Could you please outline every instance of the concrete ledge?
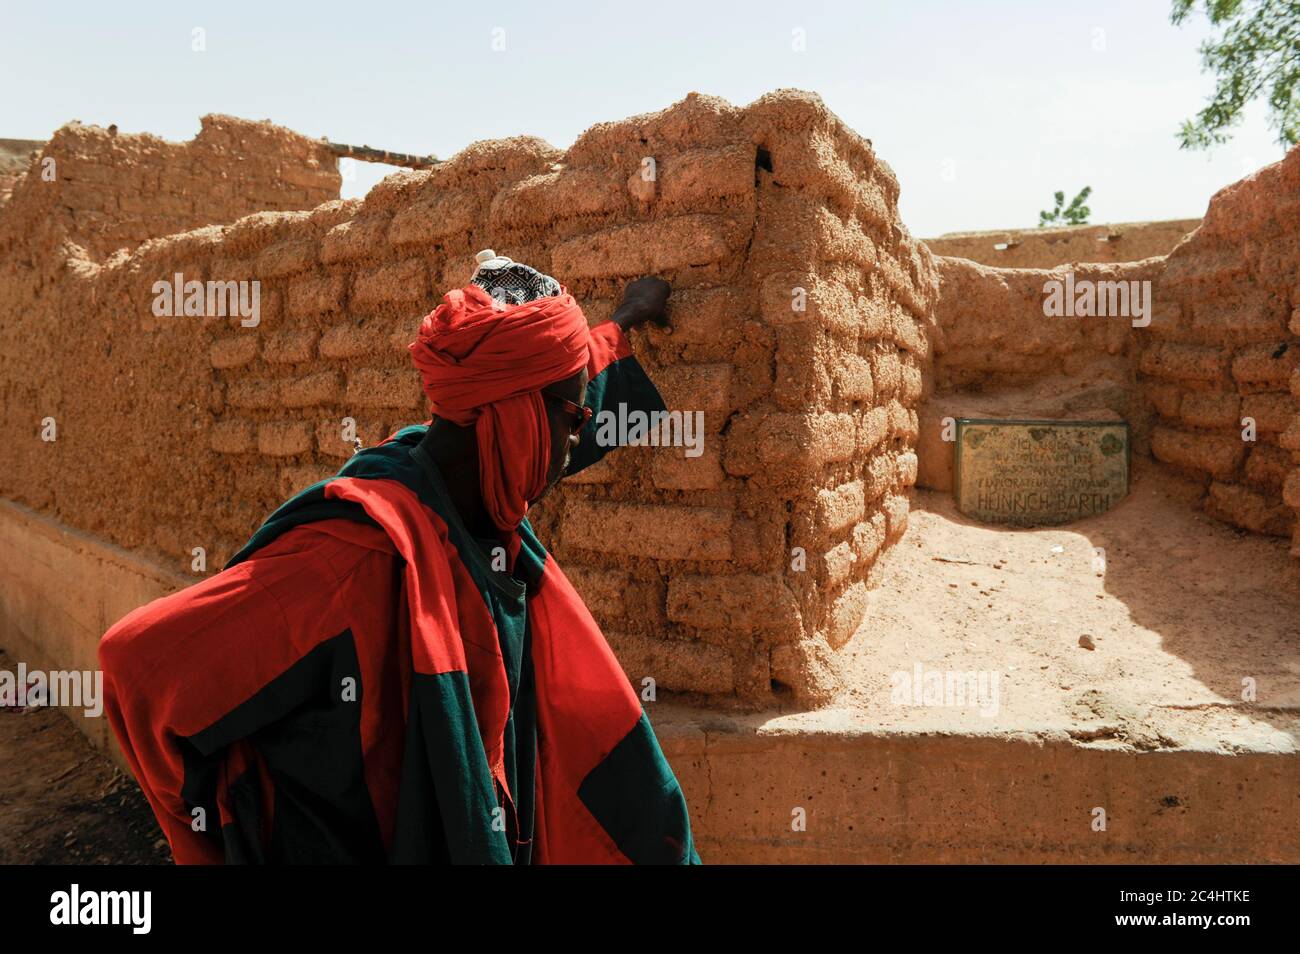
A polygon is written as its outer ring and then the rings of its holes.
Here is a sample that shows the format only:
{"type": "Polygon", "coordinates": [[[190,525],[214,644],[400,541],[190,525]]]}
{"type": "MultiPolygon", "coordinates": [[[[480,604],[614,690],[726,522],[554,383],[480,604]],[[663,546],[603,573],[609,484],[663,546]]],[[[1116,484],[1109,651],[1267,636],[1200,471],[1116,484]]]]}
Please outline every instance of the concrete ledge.
{"type": "MultiPolygon", "coordinates": [[[[116,621],[139,606],[188,585],[194,581],[5,499],[0,501],[0,647],[31,670],[98,670],[97,649],[100,637],[116,621]]],[[[80,709],[62,709],[96,747],[109,753],[125,771],[126,766],[105,718],[86,717],[80,709]]]]}
{"type": "Polygon", "coordinates": [[[1300,862],[1300,830],[1295,823],[1300,791],[1300,761],[1285,731],[1237,753],[1192,749],[1137,751],[1113,744],[1081,745],[1059,732],[979,736],[879,731],[835,709],[784,717],[731,716],[660,704],[651,708],[651,720],[689,801],[702,859],[707,863],[1290,863],[1300,862]],[[1095,808],[1106,810],[1106,831],[1093,831],[1095,808]],[[792,831],[793,812],[806,811],[806,831],[792,831]]]}

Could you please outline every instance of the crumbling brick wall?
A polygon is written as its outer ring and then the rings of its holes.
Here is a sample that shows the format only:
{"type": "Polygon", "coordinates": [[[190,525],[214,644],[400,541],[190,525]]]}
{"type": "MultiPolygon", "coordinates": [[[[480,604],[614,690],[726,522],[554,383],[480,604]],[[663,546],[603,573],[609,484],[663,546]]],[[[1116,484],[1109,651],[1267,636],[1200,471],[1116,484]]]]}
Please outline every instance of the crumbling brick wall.
{"type": "Polygon", "coordinates": [[[941,287],[936,318],[941,332],[936,340],[935,385],[940,390],[984,391],[991,388],[1020,386],[1049,375],[1124,379],[1140,344],[1130,319],[1120,316],[1050,317],[1044,312],[1045,287],[1050,281],[1064,282],[1068,271],[1077,281],[1106,282],[1152,281],[1160,271],[1161,259],[1119,264],[1086,264],[1049,268],[995,268],[960,258],[936,257],[941,287]]]}
{"type": "Polygon", "coordinates": [[[1200,223],[1197,219],[1150,222],[1087,225],[1048,228],[951,233],[923,241],[935,256],[961,258],[999,268],[1052,268],[1059,265],[1083,263],[1123,263],[1166,255],[1200,223]]]}
{"type": "Polygon", "coordinates": [[[8,201],[16,184],[25,174],[32,161],[44,145],[44,141],[0,138],[0,206],[8,201]]]}
{"type": "Polygon", "coordinates": [[[1151,282],[1160,270],[1162,259],[1120,264],[1084,264],[1051,268],[996,268],[958,257],[935,257],[939,281],[933,366],[933,390],[919,410],[918,485],[946,492],[953,490],[955,433],[952,423],[958,418],[1122,419],[1129,422],[1132,445],[1139,453],[1146,450],[1150,414],[1136,387],[1135,358],[1141,344],[1129,316],[1049,316],[1045,309],[1045,288],[1054,281],[1064,288],[1070,272],[1074,281],[1096,283],[1151,282]]]}
{"type": "MultiPolygon", "coordinates": [[[[206,484],[227,495],[213,509],[237,506],[216,475],[222,471],[193,452],[204,444],[216,398],[206,354],[214,320],[177,318],[161,324],[151,313],[152,284],[185,269],[193,279],[206,278],[223,231],[217,227],[168,238],[159,236],[210,223],[228,223],[259,208],[305,209],[337,195],[340,181],[333,156],[321,143],[264,122],[208,115],[196,140],[180,144],[73,123],[57,132],[30,165],[11,200],[0,208],[0,353],[7,355],[0,383],[0,430],[16,449],[0,477],[4,495],[66,518],[74,525],[132,547],[146,547],[178,564],[170,511],[200,510],[206,484]],[[152,449],[191,460],[190,480],[176,480],[165,467],[144,466],[152,449]]],[[[288,222],[307,215],[279,213],[288,222]]]]}
{"type": "MultiPolygon", "coordinates": [[[[650,675],[663,688],[758,700],[786,690],[808,702],[826,698],[834,687],[832,656],[861,621],[870,567],[906,526],[908,488],[915,478],[916,412],[928,363],[935,280],[930,254],[897,221],[898,182],[869,146],[808,94],[782,91],[742,109],[697,94],[662,112],[594,126],[564,153],[530,137],[476,144],[433,170],[391,176],[360,201],[332,201],[307,212],[268,212],[155,240],[106,259],[96,255],[121,239],[113,221],[57,219],[47,242],[31,243],[25,216],[0,216],[3,345],[14,358],[3,373],[1,437],[23,451],[0,478],[0,493],[120,544],[189,570],[197,546],[214,572],[283,497],[334,471],[352,450],[343,435],[351,423],[365,444],[428,415],[405,345],[441,293],[468,280],[474,251],[487,246],[556,274],[595,323],[611,314],[628,279],[655,273],[673,282],[673,329],[634,331],[634,346],[673,408],[705,412],[705,454],[686,459],[681,448],[630,448],[592,469],[539,508],[535,521],[601,621],[634,682],[650,675]],[[187,280],[260,283],[260,321],[248,328],[239,317],[155,316],[155,283],[179,272],[187,280]],[[57,423],[57,441],[39,439],[48,420],[57,423]]],[[[33,205],[29,179],[10,206],[33,205]]]]}
{"type": "MultiPolygon", "coordinates": [[[[765,97],[706,132],[697,126],[694,142],[709,146],[686,163],[697,204],[731,197],[734,240],[718,227],[710,244],[720,269],[677,285],[672,335],[651,331],[645,358],[673,409],[704,409],[708,438],[703,457],[690,461],[678,450],[624,453],[566,486],[545,508],[564,517],[555,521],[555,548],[634,678],[648,673],[668,687],[760,699],[788,691],[806,700],[827,698],[834,686],[831,656],[863,619],[869,574],[877,555],[906,528],[907,490],[915,479],[916,406],[927,361],[935,281],[930,257],[897,221],[897,180],[866,143],[809,97],[765,97]]],[[[642,120],[602,129],[599,162],[627,156],[611,180],[620,179],[644,148],[642,120]]],[[[611,234],[621,255],[684,246],[689,239],[669,231],[687,223],[661,218],[651,231],[611,234]]],[[[610,238],[583,240],[581,260],[609,266],[610,238]]],[[[664,198],[680,193],[667,160],[661,177],[664,198]]]]}
{"type": "Polygon", "coordinates": [[[1199,228],[1168,255],[1156,292],[1156,310],[1140,363],[1140,380],[1159,417],[1151,438],[1154,455],[1189,477],[1208,511],[1241,527],[1265,534],[1290,535],[1300,503],[1300,401],[1300,187],[1300,149],[1294,147],[1282,160],[1216,193],[1199,228]],[[1244,439],[1245,417],[1254,422],[1255,440],[1244,439]]]}
{"type": "Polygon", "coordinates": [[[119,249],[133,250],[147,240],[214,223],[230,223],[245,215],[264,210],[302,210],[338,197],[341,182],[335,158],[323,143],[271,124],[215,114],[202,117],[200,133],[190,142],[173,143],[148,134],[121,134],[115,129],[71,123],[58,130],[18,180],[19,199],[0,207],[0,216],[8,220],[6,231],[21,236],[27,249],[36,248],[41,238],[75,243],[96,261],[119,249]]]}
{"type": "MultiPolygon", "coordinates": [[[[1151,453],[1184,480],[1182,490],[1217,517],[1254,532],[1285,536],[1295,532],[1295,510],[1300,504],[1300,403],[1300,214],[1300,149],[1292,149],[1284,159],[1215,194],[1200,225],[1167,256],[1132,263],[1063,265],[1052,269],[996,268],[957,258],[937,257],[940,278],[934,376],[938,392],[967,394],[1025,387],[1053,376],[1123,386],[1125,396],[1102,395],[1102,401],[1134,424],[1134,447],[1151,453]],[[1116,317],[1048,318],[1044,311],[1044,285],[1062,278],[1071,271],[1076,281],[1151,281],[1151,322],[1142,328],[1116,317]],[[1253,421],[1255,440],[1243,440],[1244,417],[1253,421]]],[[[920,448],[933,448],[942,401],[926,406],[920,448]]]]}

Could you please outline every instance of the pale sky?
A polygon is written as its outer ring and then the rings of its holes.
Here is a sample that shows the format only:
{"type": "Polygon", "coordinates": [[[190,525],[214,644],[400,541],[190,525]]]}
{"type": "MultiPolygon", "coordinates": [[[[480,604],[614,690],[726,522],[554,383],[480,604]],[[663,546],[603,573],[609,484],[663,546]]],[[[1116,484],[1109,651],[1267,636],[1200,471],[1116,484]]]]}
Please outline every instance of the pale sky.
{"type": "MultiPolygon", "coordinates": [[[[1283,155],[1256,105],[1229,144],[1208,154],[1179,151],[1174,132],[1202,106],[1214,84],[1201,72],[1197,47],[1209,29],[1202,14],[1180,29],[1168,23],[1169,0],[1001,0],[877,2],[618,3],[309,3],[74,3],[8,3],[0,40],[0,137],[43,139],[71,119],[179,140],[192,138],[208,111],[273,121],[311,136],[447,158],[475,140],[532,133],[564,149],[590,124],[663,108],[696,90],[744,105],[777,87],[817,91],[835,113],[870,140],[901,181],[901,216],[913,235],[927,237],[950,231],[1034,226],[1054,191],[1092,185],[1093,223],[1199,217],[1213,192],[1283,155]],[[192,50],[194,28],[205,31],[206,51],[192,50]],[[793,50],[794,30],[804,31],[806,51],[793,50]]],[[[344,196],[363,194],[389,169],[359,164],[344,185],[344,196]]]]}

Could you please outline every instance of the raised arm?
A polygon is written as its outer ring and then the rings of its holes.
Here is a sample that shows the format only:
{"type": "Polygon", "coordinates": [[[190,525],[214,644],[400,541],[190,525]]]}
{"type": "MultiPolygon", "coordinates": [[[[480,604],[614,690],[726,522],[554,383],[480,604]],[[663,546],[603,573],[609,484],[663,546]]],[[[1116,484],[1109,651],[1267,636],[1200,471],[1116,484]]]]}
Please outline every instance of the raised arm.
{"type": "Polygon", "coordinates": [[[646,277],[631,282],[625,290],[623,300],[609,320],[592,328],[591,360],[588,366],[587,406],[592,409],[593,416],[581,433],[580,443],[572,452],[565,476],[573,474],[599,461],[616,445],[595,440],[602,410],[614,414],[642,411],[648,413],[666,410],[664,401],[633,353],[625,331],[649,321],[663,328],[668,325],[667,299],[671,290],[669,283],[658,278],[646,277]]]}

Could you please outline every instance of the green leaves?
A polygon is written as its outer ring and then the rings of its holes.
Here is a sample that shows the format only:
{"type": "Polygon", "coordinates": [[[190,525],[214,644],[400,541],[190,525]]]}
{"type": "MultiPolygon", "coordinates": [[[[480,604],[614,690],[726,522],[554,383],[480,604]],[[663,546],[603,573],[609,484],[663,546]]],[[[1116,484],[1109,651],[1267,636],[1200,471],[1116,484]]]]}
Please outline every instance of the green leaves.
{"type": "Polygon", "coordinates": [[[1039,227],[1044,227],[1048,225],[1075,225],[1086,224],[1091,212],[1090,208],[1084,204],[1092,191],[1090,186],[1086,186],[1070,201],[1069,206],[1065,206],[1065,194],[1062,190],[1054,193],[1054,207],[1052,211],[1040,211],[1039,227]]]}
{"type": "MultiPolygon", "coordinates": [[[[1269,125],[1277,132],[1277,142],[1285,148],[1300,141],[1300,3],[1295,0],[1204,0],[1203,6],[1210,23],[1222,32],[1200,46],[1203,69],[1216,75],[1216,88],[1208,103],[1193,119],[1183,122],[1178,134],[1182,149],[1205,149],[1227,142],[1247,103],[1265,95],[1269,110],[1269,125]]],[[[1173,0],[1170,22],[1180,26],[1195,9],[1195,0],[1173,0]]]]}

